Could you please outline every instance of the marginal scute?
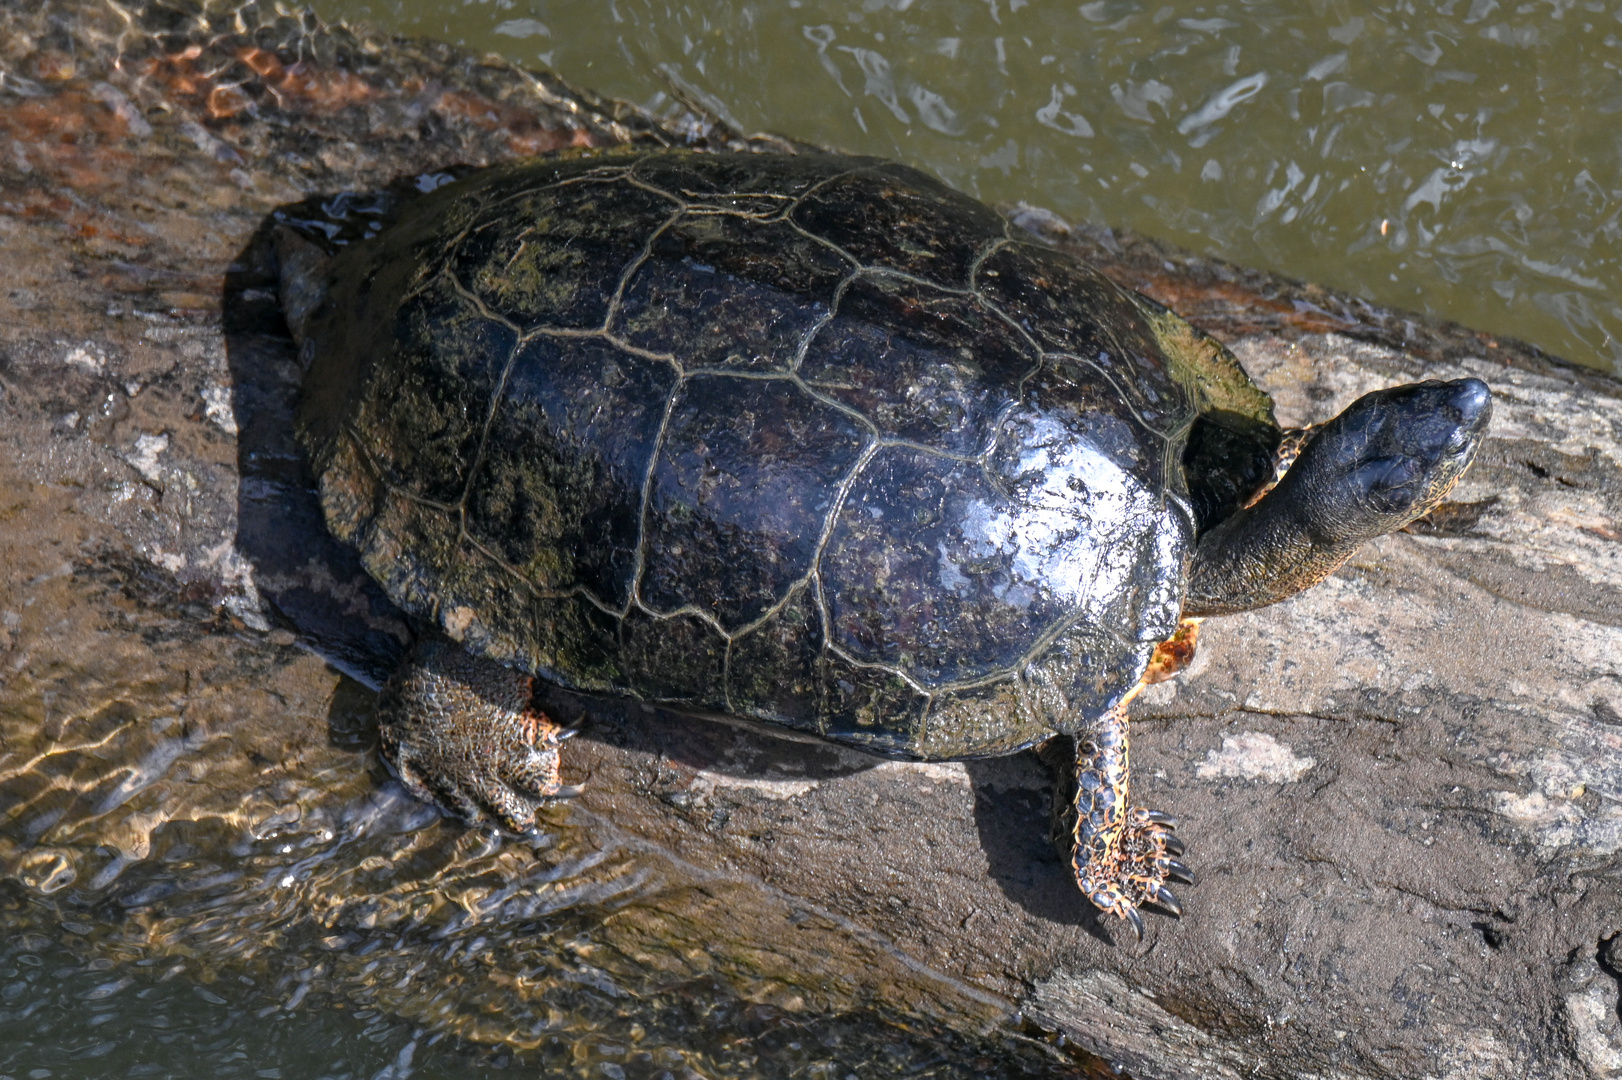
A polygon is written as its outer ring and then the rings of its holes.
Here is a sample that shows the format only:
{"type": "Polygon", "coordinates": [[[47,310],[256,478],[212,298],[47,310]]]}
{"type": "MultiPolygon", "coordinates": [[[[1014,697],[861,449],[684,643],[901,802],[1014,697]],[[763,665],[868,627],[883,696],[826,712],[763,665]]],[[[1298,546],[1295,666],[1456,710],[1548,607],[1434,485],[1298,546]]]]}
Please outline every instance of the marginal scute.
{"type": "Polygon", "coordinates": [[[334,536],[352,545],[360,546],[360,537],[380,512],[380,501],[386,489],[347,431],[327,445],[321,460],[313,463],[319,479],[320,496],[328,526],[334,536]]]}
{"type": "Polygon", "coordinates": [[[697,615],[685,614],[657,617],[635,607],[622,619],[617,650],[626,687],[643,700],[719,712],[726,710],[725,677],[727,642],[711,624],[697,615]]]}
{"type": "Polygon", "coordinates": [[[928,697],[894,672],[877,667],[853,663],[836,651],[828,650],[823,653],[820,673],[824,689],[822,735],[877,753],[900,756],[916,756],[918,740],[930,702],[928,697]]]}
{"type": "Polygon", "coordinates": [[[579,590],[557,595],[535,595],[530,602],[529,662],[517,665],[554,682],[587,692],[624,694],[632,681],[619,655],[620,618],[604,610],[579,590]]]}
{"type": "Polygon", "coordinates": [[[824,707],[821,668],[823,644],[821,615],[810,582],[792,588],[781,609],[733,639],[727,667],[727,695],[729,710],[738,715],[822,735],[824,707]]]}
{"type": "Polygon", "coordinates": [[[1015,676],[1006,676],[984,684],[937,695],[918,735],[918,744],[914,752],[926,758],[998,756],[1011,753],[1040,741],[1053,731],[1052,725],[1042,722],[1037,711],[1031,708],[1031,694],[1015,676]]]}
{"type": "Polygon", "coordinates": [[[1026,666],[1021,675],[1027,708],[1035,721],[1065,734],[1076,735],[1089,723],[1118,705],[1138,683],[1152,656],[1155,643],[1126,640],[1123,636],[1094,626],[1076,624],[1057,635],[1039,657],[1026,666]]]}
{"type": "Polygon", "coordinates": [[[1045,353],[1066,355],[1072,362],[1091,366],[1107,378],[1113,394],[1130,404],[1142,424],[1163,435],[1177,435],[1194,412],[1185,390],[1172,373],[1145,313],[1134,303],[1129,294],[1089,266],[1052,249],[1024,242],[1006,244],[984,258],[975,277],[976,291],[1025,330],[1045,353]]]}
{"type": "Polygon", "coordinates": [[[942,758],[1005,753],[1089,723],[1132,690],[1156,642],[1175,628],[1196,517],[1222,511],[1276,431],[1261,397],[1224,352],[1063,253],[1014,239],[993,211],[906,167],[839,156],[664,153],[572,153],[480,171],[403,207],[394,226],[333,259],[334,290],[306,327],[314,356],[299,417],[330,521],[398,604],[480,654],[566,686],[789,726],[885,754],[942,758]],[[1238,435],[1193,423],[1199,410],[1245,419],[1251,455],[1232,467],[1217,453],[1238,435]],[[1182,475],[1191,459],[1216,510],[1194,502],[1182,475]]]}
{"type": "Polygon", "coordinates": [[[431,613],[437,608],[439,586],[455,555],[458,529],[455,518],[439,508],[425,506],[396,489],[380,487],[375,514],[358,528],[353,538],[364,566],[395,602],[411,612],[431,613]]]}
{"type": "Polygon", "coordinates": [[[476,654],[523,667],[529,666],[534,589],[522,578],[465,537],[460,542],[448,567],[441,573],[436,591],[438,619],[445,634],[476,654]]]}
{"type": "Polygon", "coordinates": [[[1250,381],[1233,355],[1208,336],[1171,311],[1142,296],[1135,295],[1131,298],[1145,313],[1150,330],[1160,345],[1173,378],[1183,387],[1194,409],[1199,412],[1227,414],[1251,425],[1276,425],[1271,397],[1250,381]]]}

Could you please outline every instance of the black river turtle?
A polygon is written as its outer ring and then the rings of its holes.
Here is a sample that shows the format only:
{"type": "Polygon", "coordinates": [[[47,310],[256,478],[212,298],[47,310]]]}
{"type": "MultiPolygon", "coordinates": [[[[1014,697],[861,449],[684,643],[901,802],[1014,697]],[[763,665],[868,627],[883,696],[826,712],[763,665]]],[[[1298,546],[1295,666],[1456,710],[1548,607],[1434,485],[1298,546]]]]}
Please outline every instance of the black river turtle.
{"type": "Polygon", "coordinates": [[[1489,418],[1491,397],[1480,380],[1423,383],[1369,393],[1331,422],[1289,439],[1231,353],[1159,304],[1117,286],[1080,260],[1035,241],[982,204],[906,166],[840,155],[616,151],[532,159],[475,172],[405,206],[380,233],[323,258],[284,236],[282,299],[308,371],[298,420],[330,526],[425,633],[381,698],[384,757],[410,792],[464,818],[528,831],[540,801],[560,795],[560,731],[532,703],[534,681],[796,729],[880,754],[933,761],[1013,753],[1063,732],[1078,740],[1073,872],[1090,902],[1141,927],[1140,904],[1180,910],[1166,880],[1192,880],[1171,817],[1130,805],[1126,704],[1188,655],[1198,618],[1270,605],[1324,578],[1366,540],[1401,527],[1436,506],[1470,461],[1489,418]]]}

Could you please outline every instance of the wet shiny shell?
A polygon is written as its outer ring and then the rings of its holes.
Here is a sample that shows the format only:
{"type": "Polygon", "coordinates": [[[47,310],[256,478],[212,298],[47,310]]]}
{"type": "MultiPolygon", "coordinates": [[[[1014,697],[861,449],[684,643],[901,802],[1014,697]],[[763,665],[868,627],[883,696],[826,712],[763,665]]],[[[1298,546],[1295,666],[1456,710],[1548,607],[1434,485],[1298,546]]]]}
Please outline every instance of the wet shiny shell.
{"type": "Polygon", "coordinates": [[[911,169],[866,158],[668,153],[544,159],[491,169],[425,197],[379,238],[352,247],[336,261],[333,292],[305,342],[313,358],[300,417],[330,523],[405,610],[436,622],[471,650],[571,687],[781,724],[882,752],[932,758],[1009,752],[1087,720],[1135,685],[1154,643],[1175,628],[1194,523],[1181,462],[1193,418],[1225,394],[1253,413],[1267,404],[1233,363],[1171,315],[1118,288],[1077,260],[1033,242],[983,205],[911,169]]]}

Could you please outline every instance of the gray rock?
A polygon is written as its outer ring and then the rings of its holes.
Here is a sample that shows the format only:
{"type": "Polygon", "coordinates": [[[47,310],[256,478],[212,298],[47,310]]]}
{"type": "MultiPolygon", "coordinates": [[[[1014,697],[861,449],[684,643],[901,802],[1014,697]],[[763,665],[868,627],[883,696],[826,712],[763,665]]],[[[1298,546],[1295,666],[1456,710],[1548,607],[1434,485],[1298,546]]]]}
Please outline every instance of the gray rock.
{"type": "Polygon", "coordinates": [[[586,984],[639,998],[646,1016],[676,1014],[697,981],[797,1018],[868,1015],[962,1038],[963,1061],[994,1045],[1007,1069],[1060,1067],[1057,1035],[1139,1077],[1621,1077],[1622,789],[1622,386],[1527,348],[1027,210],[1020,219],[1227,339],[1291,424],[1326,418],[1367,388],[1429,376],[1486,378],[1499,400],[1491,437],[1445,511],[1365,549],[1327,584],[1275,608],[1207,623],[1194,667],[1146,694],[1134,718],[1136,784],[1144,802],[1178,813],[1200,879],[1179,922],[1155,919],[1143,944],[1093,916],[1045,836],[1051,778],[1036,756],[942,765],[897,764],[736,727],[557,695],[556,713],[586,722],[566,774],[589,788],[532,846],[456,828],[403,797],[369,757],[371,692],[409,633],[396,612],[320,528],[287,424],[298,371],[275,305],[260,227],[273,208],[302,198],[558,146],[636,140],[743,144],[725,127],[689,114],[653,119],[541,78],[424,43],[367,41],[252,6],[174,29],[144,15],[128,28],[108,7],[0,4],[0,534],[0,927],[63,925],[85,956],[151,959],[203,978],[249,971],[293,1010],[315,991],[477,1041],[541,1053],[586,984]]]}

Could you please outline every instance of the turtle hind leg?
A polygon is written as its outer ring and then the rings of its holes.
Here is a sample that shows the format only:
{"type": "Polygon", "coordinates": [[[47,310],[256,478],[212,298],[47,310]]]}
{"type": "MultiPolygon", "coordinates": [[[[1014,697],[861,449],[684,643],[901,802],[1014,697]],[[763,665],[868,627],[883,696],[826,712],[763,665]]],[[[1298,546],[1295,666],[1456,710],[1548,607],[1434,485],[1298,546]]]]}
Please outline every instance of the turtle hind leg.
{"type": "Polygon", "coordinates": [[[1129,806],[1129,754],[1127,706],[1138,690],[1100,717],[1092,729],[1078,744],[1071,861],[1080,889],[1097,908],[1128,921],[1141,941],[1145,930],[1139,908],[1149,903],[1180,916],[1181,905],[1166,883],[1173,879],[1194,883],[1192,873],[1178,859],[1185,847],[1173,832],[1177,821],[1166,814],[1129,806]]]}
{"type": "Polygon", "coordinates": [[[473,826],[489,817],[511,832],[523,834],[535,829],[535,812],[544,801],[575,793],[560,783],[561,742],[571,733],[559,728],[533,706],[533,679],[488,660],[473,657],[455,644],[436,638],[420,639],[378,698],[383,759],[413,797],[426,801],[473,826]]]}

